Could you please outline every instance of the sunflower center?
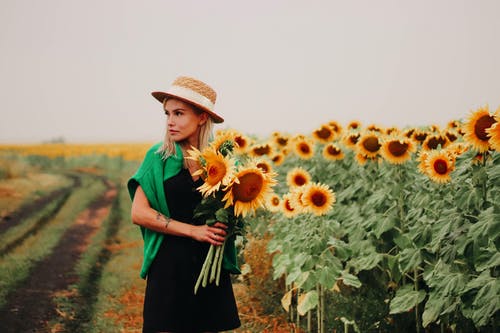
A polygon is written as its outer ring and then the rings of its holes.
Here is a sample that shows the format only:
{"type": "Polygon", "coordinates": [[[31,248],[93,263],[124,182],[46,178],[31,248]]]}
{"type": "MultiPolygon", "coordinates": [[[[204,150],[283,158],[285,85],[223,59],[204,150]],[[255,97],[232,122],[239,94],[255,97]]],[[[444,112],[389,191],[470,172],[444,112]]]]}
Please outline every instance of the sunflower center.
{"type": "Polygon", "coordinates": [[[450,142],[453,142],[457,140],[459,138],[456,135],[450,132],[447,132],[446,135],[450,142]]]}
{"type": "Polygon", "coordinates": [[[390,153],[394,156],[399,157],[403,155],[407,152],[409,146],[408,143],[402,143],[398,141],[391,141],[388,145],[388,149],[390,153]]]}
{"type": "Polygon", "coordinates": [[[273,197],[271,201],[272,205],[274,206],[278,206],[280,202],[279,198],[275,197],[273,197]]]}
{"type": "Polygon", "coordinates": [[[299,149],[302,153],[306,154],[309,154],[311,150],[308,144],[304,143],[302,143],[299,145],[299,149]]]}
{"type": "Polygon", "coordinates": [[[286,200],[284,205],[285,205],[286,210],[290,211],[290,212],[294,211],[294,209],[291,205],[289,200],[286,200]]]}
{"type": "Polygon", "coordinates": [[[305,184],[306,184],[307,180],[303,175],[296,175],[294,178],[294,182],[297,186],[301,186],[305,184]]]}
{"type": "Polygon", "coordinates": [[[447,174],[448,169],[448,165],[447,162],[441,159],[437,159],[434,163],[434,169],[438,174],[443,175],[447,174]]]}
{"type": "Polygon", "coordinates": [[[416,133],[414,136],[415,140],[419,141],[420,142],[426,141],[424,140],[426,139],[428,134],[426,133],[416,133]]]}
{"type": "Polygon", "coordinates": [[[254,153],[259,156],[266,155],[270,153],[270,146],[266,145],[258,147],[256,147],[253,149],[254,153]]]}
{"type": "Polygon", "coordinates": [[[269,166],[265,163],[258,163],[257,166],[259,168],[265,173],[267,173],[271,170],[269,170],[269,166]]]}
{"type": "Polygon", "coordinates": [[[488,134],[486,133],[486,129],[490,128],[495,122],[494,118],[493,117],[488,115],[483,116],[477,120],[474,126],[474,132],[477,138],[482,141],[488,141],[488,134]]]}
{"type": "Polygon", "coordinates": [[[379,143],[378,139],[375,137],[370,136],[363,141],[363,147],[368,151],[373,153],[377,152],[380,148],[381,146],[379,143]]]}
{"type": "Polygon", "coordinates": [[[208,166],[207,173],[207,177],[206,182],[211,185],[215,185],[221,181],[224,177],[226,173],[226,167],[224,163],[220,162],[214,162],[208,166]]]}
{"type": "Polygon", "coordinates": [[[360,136],[359,134],[354,134],[356,135],[350,135],[348,138],[349,142],[354,145],[357,144],[358,141],[360,136]]]}
{"type": "Polygon", "coordinates": [[[280,137],[276,139],[276,142],[281,146],[286,146],[288,141],[288,139],[286,138],[280,137]]]}
{"type": "Polygon", "coordinates": [[[315,131],[316,134],[319,138],[324,139],[329,139],[332,133],[331,130],[326,127],[327,126],[322,126],[320,129],[315,131]]]}
{"type": "Polygon", "coordinates": [[[341,154],[341,150],[335,147],[330,145],[330,146],[327,147],[327,152],[329,155],[336,156],[341,154]]]}
{"type": "Polygon", "coordinates": [[[235,137],[234,141],[235,141],[239,148],[245,148],[247,143],[247,141],[243,138],[240,136],[236,136],[238,137],[235,137]]]}
{"type": "Polygon", "coordinates": [[[311,196],[311,201],[315,207],[320,207],[324,206],[327,200],[325,195],[323,193],[319,192],[314,192],[311,196]]]}
{"type": "Polygon", "coordinates": [[[444,137],[438,136],[434,136],[428,139],[427,146],[429,149],[437,149],[440,144],[442,149],[444,147],[446,143],[446,139],[444,137]]]}
{"type": "Polygon", "coordinates": [[[245,202],[249,202],[256,198],[259,195],[264,184],[264,181],[262,176],[256,173],[248,173],[239,178],[239,183],[234,184],[232,190],[235,201],[245,202]]]}

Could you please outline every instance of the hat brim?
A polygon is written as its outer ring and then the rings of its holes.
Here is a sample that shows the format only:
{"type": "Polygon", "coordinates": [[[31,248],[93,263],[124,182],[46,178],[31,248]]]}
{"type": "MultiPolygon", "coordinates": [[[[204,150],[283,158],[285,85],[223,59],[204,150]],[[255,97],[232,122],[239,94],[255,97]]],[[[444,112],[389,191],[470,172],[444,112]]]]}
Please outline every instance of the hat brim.
{"type": "Polygon", "coordinates": [[[202,105],[180,96],[164,92],[156,91],[151,93],[151,95],[161,103],[163,104],[165,98],[175,98],[181,100],[185,102],[193,105],[207,113],[208,113],[215,123],[220,123],[224,122],[224,119],[205,106],[202,105]]]}

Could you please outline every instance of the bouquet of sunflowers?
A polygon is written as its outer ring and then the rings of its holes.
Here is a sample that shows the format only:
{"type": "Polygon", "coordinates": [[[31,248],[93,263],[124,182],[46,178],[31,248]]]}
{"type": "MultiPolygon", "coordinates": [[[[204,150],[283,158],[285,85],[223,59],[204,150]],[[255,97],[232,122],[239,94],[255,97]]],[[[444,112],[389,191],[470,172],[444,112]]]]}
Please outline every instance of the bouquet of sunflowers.
{"type": "Polygon", "coordinates": [[[272,186],[276,185],[275,173],[267,172],[257,166],[257,161],[249,159],[235,153],[235,150],[238,146],[231,132],[221,132],[210,145],[201,151],[195,148],[190,148],[188,158],[199,162],[201,168],[194,174],[201,176],[204,182],[198,189],[202,195],[202,202],[195,208],[194,217],[203,218],[209,226],[219,222],[227,225],[225,241],[221,246],[211,245],[194,288],[195,295],[200,285],[204,287],[209,283],[215,282],[218,287],[220,278],[225,247],[227,240],[236,235],[241,235],[244,224],[243,218],[248,214],[253,213],[258,209],[265,206],[268,196],[272,195],[272,186]]]}

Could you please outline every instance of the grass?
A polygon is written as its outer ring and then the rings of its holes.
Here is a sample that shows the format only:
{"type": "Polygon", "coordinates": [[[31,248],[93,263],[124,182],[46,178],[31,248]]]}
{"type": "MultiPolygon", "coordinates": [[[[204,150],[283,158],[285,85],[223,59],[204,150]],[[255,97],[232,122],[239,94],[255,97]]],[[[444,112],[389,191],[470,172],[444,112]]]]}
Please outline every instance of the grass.
{"type": "Polygon", "coordinates": [[[22,244],[1,258],[0,259],[0,308],[5,305],[6,296],[29,276],[31,267],[48,255],[50,255],[54,247],[58,243],[61,236],[67,228],[71,225],[78,214],[94,199],[103,191],[103,186],[102,182],[85,176],[82,181],[83,186],[77,189],[68,199],[65,204],[61,209],[46,226],[37,233],[27,237],[22,244]]]}
{"type": "Polygon", "coordinates": [[[6,179],[0,179],[0,217],[5,216],[19,208],[26,202],[35,200],[57,189],[70,186],[72,182],[69,178],[62,174],[34,173],[30,172],[23,177],[10,178],[6,179]]]}

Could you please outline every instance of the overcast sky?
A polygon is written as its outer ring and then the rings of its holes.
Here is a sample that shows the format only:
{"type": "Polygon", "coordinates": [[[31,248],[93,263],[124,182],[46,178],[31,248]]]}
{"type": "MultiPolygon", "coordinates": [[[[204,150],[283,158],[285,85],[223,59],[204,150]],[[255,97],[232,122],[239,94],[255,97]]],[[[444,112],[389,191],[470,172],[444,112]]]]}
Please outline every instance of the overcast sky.
{"type": "Polygon", "coordinates": [[[215,109],[227,119],[219,128],[231,127],[246,133],[266,136],[273,132],[306,133],[331,120],[345,124],[352,120],[359,120],[366,125],[373,123],[383,126],[446,124],[449,120],[464,118],[473,110],[488,104],[492,112],[500,106],[500,1],[427,0],[411,1],[394,0],[336,1],[260,1],[128,0],[0,0],[0,143],[37,142],[62,137],[71,142],[155,141],[161,139],[165,124],[161,106],[149,93],[155,90],[165,90],[178,75],[195,76],[213,86],[219,94],[215,109]]]}

